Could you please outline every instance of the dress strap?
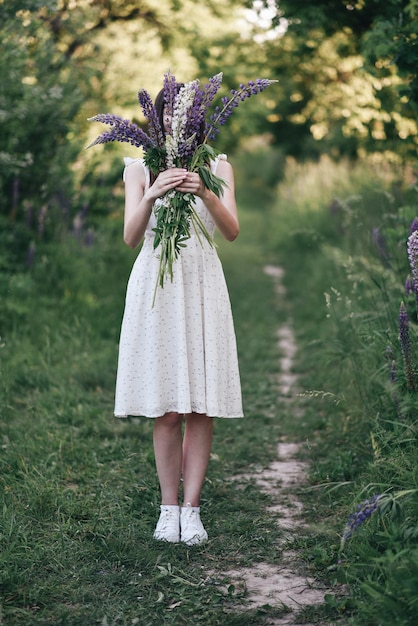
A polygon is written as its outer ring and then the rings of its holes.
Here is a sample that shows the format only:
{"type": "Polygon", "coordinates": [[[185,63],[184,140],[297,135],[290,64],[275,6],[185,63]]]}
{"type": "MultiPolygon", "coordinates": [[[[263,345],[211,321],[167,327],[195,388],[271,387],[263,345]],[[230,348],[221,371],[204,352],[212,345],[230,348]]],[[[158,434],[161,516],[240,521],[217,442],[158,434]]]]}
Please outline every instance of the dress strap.
{"type": "Polygon", "coordinates": [[[125,183],[126,172],[127,168],[134,163],[141,162],[144,168],[146,176],[146,188],[149,188],[150,184],[150,174],[149,170],[145,165],[144,161],[141,157],[136,159],[129,157],[125,157],[123,158],[125,166],[125,167],[123,171],[123,180],[125,183]]]}
{"type": "Polygon", "coordinates": [[[217,156],[212,162],[211,160],[211,168],[213,173],[215,174],[218,166],[219,161],[222,160],[227,161],[227,155],[223,153],[222,153],[218,155],[217,156]]]}

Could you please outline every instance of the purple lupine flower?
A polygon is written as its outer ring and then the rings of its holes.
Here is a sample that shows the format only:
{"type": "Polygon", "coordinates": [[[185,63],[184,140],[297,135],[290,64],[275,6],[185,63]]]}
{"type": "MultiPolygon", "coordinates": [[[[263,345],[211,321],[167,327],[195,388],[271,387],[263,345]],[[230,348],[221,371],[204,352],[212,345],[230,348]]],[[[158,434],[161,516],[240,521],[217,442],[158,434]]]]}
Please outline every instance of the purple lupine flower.
{"type": "Polygon", "coordinates": [[[412,272],[414,278],[418,278],[418,230],[414,230],[408,238],[407,245],[408,256],[410,265],[412,272]]]}
{"type": "Polygon", "coordinates": [[[87,148],[100,144],[116,141],[129,143],[137,148],[142,147],[146,150],[155,146],[155,142],[138,126],[128,120],[124,120],[119,116],[111,114],[99,114],[91,118],[88,118],[88,121],[96,121],[112,126],[111,130],[107,131],[103,133],[87,146],[87,148]]]}
{"type": "Polygon", "coordinates": [[[239,90],[231,89],[231,96],[227,99],[226,97],[222,98],[222,108],[216,107],[214,114],[210,116],[208,128],[206,135],[208,140],[213,140],[219,132],[220,127],[224,125],[236,107],[244,100],[263,91],[273,83],[278,81],[266,79],[256,79],[256,81],[249,81],[247,85],[241,84],[239,90]]]}
{"type": "Polygon", "coordinates": [[[166,114],[172,117],[174,108],[174,106],[178,91],[176,79],[174,75],[173,76],[169,70],[164,76],[164,109],[166,114]]]}
{"type": "Polygon", "coordinates": [[[346,542],[361,525],[377,510],[379,498],[381,498],[381,494],[375,494],[370,499],[366,499],[363,503],[357,505],[355,513],[350,514],[347,524],[346,524],[341,542],[341,549],[343,548],[346,542]]]}
{"type": "Polygon", "coordinates": [[[399,314],[399,337],[403,358],[405,375],[408,389],[410,391],[415,391],[416,387],[411,344],[409,330],[409,321],[407,312],[403,302],[401,302],[399,314]]]}
{"type": "Polygon", "coordinates": [[[164,145],[164,138],[160,122],[154,105],[150,95],[144,88],[138,91],[138,100],[148,124],[149,135],[153,143],[161,147],[164,145]]]}
{"type": "Polygon", "coordinates": [[[203,102],[202,102],[204,109],[208,109],[210,106],[220,87],[222,82],[223,76],[222,72],[217,74],[210,78],[208,83],[204,86],[203,91],[203,102]]]}
{"type": "Polygon", "coordinates": [[[415,217],[412,222],[410,226],[410,234],[411,236],[413,232],[418,231],[418,217],[415,217]]]}
{"type": "Polygon", "coordinates": [[[164,143],[164,137],[160,122],[152,99],[148,92],[144,89],[140,89],[138,92],[138,101],[141,106],[142,111],[148,123],[148,131],[153,143],[161,147],[164,143]]]}
{"type": "MultiPolygon", "coordinates": [[[[407,246],[408,256],[410,266],[412,273],[412,290],[415,295],[416,309],[418,314],[418,230],[413,230],[408,238],[407,246]]],[[[418,220],[416,217],[411,227],[411,229],[416,219],[418,225],[418,220]]]]}

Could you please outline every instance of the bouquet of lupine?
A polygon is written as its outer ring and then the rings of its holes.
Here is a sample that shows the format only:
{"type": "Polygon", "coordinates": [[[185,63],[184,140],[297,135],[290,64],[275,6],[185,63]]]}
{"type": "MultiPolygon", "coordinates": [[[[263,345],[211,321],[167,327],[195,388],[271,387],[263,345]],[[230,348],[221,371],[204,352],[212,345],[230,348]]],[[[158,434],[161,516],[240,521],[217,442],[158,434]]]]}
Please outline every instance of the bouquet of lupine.
{"type": "MultiPolygon", "coordinates": [[[[110,125],[111,129],[103,133],[86,147],[116,141],[129,143],[144,150],[144,162],[154,175],[171,167],[180,167],[199,174],[204,184],[219,197],[225,184],[221,179],[213,174],[210,168],[210,161],[216,158],[217,152],[207,142],[213,140],[239,103],[256,94],[260,93],[275,81],[263,79],[248,82],[221,99],[220,103],[211,112],[211,106],[222,82],[222,72],[213,76],[206,85],[201,86],[199,81],[195,80],[178,87],[175,77],[169,72],[164,75],[164,112],[172,118],[171,128],[164,133],[151,97],[146,90],[141,89],[138,94],[139,103],[148,124],[148,134],[134,123],[112,114],[100,114],[88,119],[110,125]]],[[[154,249],[160,246],[160,261],[157,285],[163,286],[166,275],[173,279],[173,264],[190,236],[190,229],[192,225],[199,238],[199,231],[211,245],[215,245],[194,207],[194,195],[171,190],[155,202],[153,208],[156,218],[154,249]]]]}

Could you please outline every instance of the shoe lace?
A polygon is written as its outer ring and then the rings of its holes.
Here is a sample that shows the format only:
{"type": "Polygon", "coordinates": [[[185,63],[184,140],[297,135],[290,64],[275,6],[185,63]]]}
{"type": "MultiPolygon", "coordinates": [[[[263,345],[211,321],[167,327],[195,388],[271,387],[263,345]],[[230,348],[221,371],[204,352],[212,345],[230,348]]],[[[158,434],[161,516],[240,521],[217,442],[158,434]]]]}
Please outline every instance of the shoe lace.
{"type": "Polygon", "coordinates": [[[199,520],[199,516],[198,512],[192,509],[191,509],[187,511],[186,520],[186,522],[187,526],[194,526],[197,531],[197,529],[199,520]]]}
{"type": "Polygon", "coordinates": [[[170,509],[166,509],[162,511],[162,514],[160,520],[160,526],[164,529],[165,529],[172,524],[175,520],[176,515],[174,511],[170,509]]]}

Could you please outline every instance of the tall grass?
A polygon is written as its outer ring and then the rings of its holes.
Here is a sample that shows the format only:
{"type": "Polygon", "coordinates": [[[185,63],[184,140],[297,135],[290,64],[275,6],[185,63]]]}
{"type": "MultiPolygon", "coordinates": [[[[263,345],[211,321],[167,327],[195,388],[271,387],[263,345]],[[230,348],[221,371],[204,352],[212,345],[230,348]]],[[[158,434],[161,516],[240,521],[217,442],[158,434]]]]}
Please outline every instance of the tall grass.
{"type": "Polygon", "coordinates": [[[302,165],[290,162],[279,188],[274,216],[278,225],[271,243],[276,256],[285,267],[291,312],[300,346],[298,366],[304,391],[302,398],[306,408],[304,423],[297,426],[297,435],[309,438],[312,464],[310,499],[312,516],[317,521],[323,537],[322,548],[318,542],[306,555],[323,576],[347,583],[350,599],[328,599],[330,605],[343,612],[349,605],[354,611],[351,624],[415,624],[417,611],[418,567],[418,501],[417,394],[409,385],[399,338],[398,316],[401,300],[406,304],[413,355],[413,370],[417,368],[418,350],[417,321],[414,294],[405,294],[404,283],[409,271],[406,245],[411,222],[418,212],[416,184],[410,170],[368,161],[353,164],[322,159],[319,163],[302,165]],[[356,507],[375,494],[380,495],[376,512],[360,516],[368,505],[356,513],[356,507]],[[358,515],[356,530],[341,543],[349,513],[358,515]]]}

